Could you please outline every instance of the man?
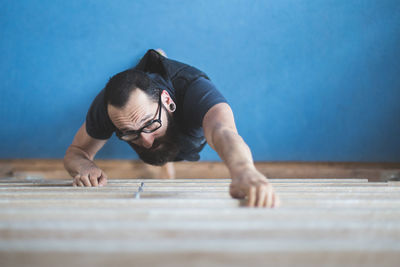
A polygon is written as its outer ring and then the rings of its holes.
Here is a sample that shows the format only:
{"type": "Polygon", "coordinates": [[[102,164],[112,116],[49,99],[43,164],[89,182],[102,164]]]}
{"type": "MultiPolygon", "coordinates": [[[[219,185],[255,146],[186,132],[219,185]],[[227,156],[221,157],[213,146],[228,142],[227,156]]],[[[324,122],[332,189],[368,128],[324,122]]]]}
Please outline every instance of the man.
{"type": "Polygon", "coordinates": [[[267,178],[255,168],[249,148],[237,132],[232,111],[225,99],[211,82],[205,73],[191,66],[167,58],[160,52],[151,49],[144,56],[136,67],[117,74],[110,79],[105,88],[97,95],[88,112],[85,122],[78,131],[64,158],[64,166],[74,179],[73,186],[102,186],[107,184],[107,175],[92,162],[96,154],[113,134],[130,145],[144,162],[154,165],[163,166],[171,162],[184,160],[195,161],[199,160],[199,153],[207,143],[217,152],[228,168],[231,176],[230,195],[235,198],[248,198],[248,206],[265,207],[273,207],[278,205],[278,198],[267,178]]]}

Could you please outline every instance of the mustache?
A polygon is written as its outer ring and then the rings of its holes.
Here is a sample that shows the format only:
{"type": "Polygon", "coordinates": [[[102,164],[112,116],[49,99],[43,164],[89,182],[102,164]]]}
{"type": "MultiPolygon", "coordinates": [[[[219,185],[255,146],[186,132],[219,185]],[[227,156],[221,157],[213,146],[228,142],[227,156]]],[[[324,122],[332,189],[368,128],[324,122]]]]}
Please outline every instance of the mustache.
{"type": "Polygon", "coordinates": [[[161,166],[168,162],[173,161],[174,161],[177,156],[179,152],[179,149],[177,145],[173,143],[169,142],[163,142],[157,146],[156,145],[154,149],[146,149],[144,148],[134,144],[130,144],[131,146],[136,152],[141,160],[148,164],[157,166],[161,166]]]}

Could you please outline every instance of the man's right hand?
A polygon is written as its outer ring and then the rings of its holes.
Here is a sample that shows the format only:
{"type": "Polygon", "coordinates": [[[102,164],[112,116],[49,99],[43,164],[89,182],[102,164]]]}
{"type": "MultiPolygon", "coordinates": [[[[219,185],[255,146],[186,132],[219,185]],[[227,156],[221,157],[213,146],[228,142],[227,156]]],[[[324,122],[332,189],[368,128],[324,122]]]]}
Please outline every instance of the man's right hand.
{"type": "Polygon", "coordinates": [[[64,159],[64,165],[66,169],[73,178],[73,186],[103,186],[107,184],[107,175],[99,168],[96,165],[93,161],[95,155],[108,140],[95,139],[88,135],[86,131],[86,123],[84,123],[76,134],[72,143],[67,150],[64,159]]]}
{"type": "Polygon", "coordinates": [[[75,176],[74,177],[73,182],[73,186],[89,186],[87,187],[96,186],[103,186],[107,184],[107,176],[104,171],[103,171],[94,164],[90,164],[89,166],[82,166],[82,167],[79,173],[75,176]]]}

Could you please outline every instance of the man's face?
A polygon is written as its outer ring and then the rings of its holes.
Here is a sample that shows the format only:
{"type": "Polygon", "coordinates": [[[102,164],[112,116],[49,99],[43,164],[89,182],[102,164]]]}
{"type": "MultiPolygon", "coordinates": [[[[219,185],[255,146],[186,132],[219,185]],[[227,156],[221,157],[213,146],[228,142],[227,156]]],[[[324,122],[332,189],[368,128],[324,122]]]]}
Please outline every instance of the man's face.
{"type": "Polygon", "coordinates": [[[162,165],[169,161],[173,161],[176,157],[179,151],[176,140],[178,130],[171,113],[164,107],[163,96],[162,99],[161,106],[159,106],[159,102],[150,99],[142,90],[136,89],[131,94],[125,106],[121,108],[117,108],[111,105],[108,105],[108,112],[111,120],[121,133],[140,129],[152,120],[154,119],[158,119],[159,112],[159,108],[161,108],[161,117],[162,127],[151,133],[141,133],[138,139],[127,142],[138,154],[141,159],[145,162],[154,165],[162,165]]]}

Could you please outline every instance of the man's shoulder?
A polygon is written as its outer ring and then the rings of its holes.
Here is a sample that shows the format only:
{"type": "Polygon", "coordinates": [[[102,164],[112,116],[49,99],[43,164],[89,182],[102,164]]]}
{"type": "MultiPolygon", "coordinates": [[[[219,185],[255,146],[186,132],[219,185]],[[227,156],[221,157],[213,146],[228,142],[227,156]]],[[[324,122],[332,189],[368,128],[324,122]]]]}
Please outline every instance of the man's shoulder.
{"type": "Polygon", "coordinates": [[[94,138],[101,139],[106,139],[110,138],[114,131],[115,127],[110,119],[107,111],[105,102],[104,97],[105,91],[106,90],[102,89],[95,98],[92,103],[90,107],[86,116],[86,130],[89,135],[94,138]]]}
{"type": "Polygon", "coordinates": [[[181,120],[188,129],[196,129],[202,127],[202,121],[205,115],[210,108],[219,103],[227,102],[223,95],[219,92],[214,84],[209,80],[203,77],[199,77],[189,85],[182,100],[182,103],[179,103],[180,110],[181,116],[181,120]]]}

